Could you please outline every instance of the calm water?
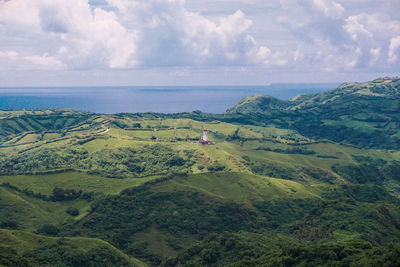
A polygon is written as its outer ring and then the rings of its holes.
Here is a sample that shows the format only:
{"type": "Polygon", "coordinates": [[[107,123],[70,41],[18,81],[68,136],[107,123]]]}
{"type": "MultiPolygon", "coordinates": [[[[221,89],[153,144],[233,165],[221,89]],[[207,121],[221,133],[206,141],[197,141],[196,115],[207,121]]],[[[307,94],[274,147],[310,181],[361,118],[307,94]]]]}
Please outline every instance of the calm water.
{"type": "Polygon", "coordinates": [[[68,108],[99,113],[142,112],[157,112],[166,113],[189,112],[195,110],[212,113],[222,113],[232,106],[244,97],[255,94],[261,94],[268,95],[282,99],[289,99],[300,94],[317,93],[335,88],[339,84],[273,84],[265,86],[163,86],[107,87],[13,87],[6,87],[0,88],[0,109],[34,109],[57,108],[68,108]]]}

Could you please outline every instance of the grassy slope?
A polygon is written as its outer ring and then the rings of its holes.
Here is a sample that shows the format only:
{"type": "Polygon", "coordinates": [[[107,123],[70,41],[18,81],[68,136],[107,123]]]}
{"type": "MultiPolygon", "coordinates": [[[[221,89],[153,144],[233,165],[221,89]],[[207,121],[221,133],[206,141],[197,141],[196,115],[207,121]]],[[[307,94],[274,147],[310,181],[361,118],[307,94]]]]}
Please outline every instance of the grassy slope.
{"type": "Polygon", "coordinates": [[[81,190],[87,192],[99,192],[107,194],[118,194],[121,190],[139,185],[143,183],[157,178],[157,176],[142,178],[111,179],[97,175],[93,175],[82,172],[69,171],[69,172],[56,173],[52,174],[28,175],[4,176],[0,176],[0,183],[9,183],[23,190],[25,189],[33,191],[35,193],[41,193],[46,195],[50,195],[55,187],[66,189],[74,189],[78,191],[81,190]]]}
{"type": "Polygon", "coordinates": [[[25,194],[17,192],[11,189],[0,187],[0,204],[1,222],[10,221],[16,222],[19,229],[30,231],[35,231],[45,224],[60,225],[69,218],[74,218],[66,213],[66,209],[71,206],[74,207],[79,208],[82,212],[89,207],[89,203],[83,200],[59,202],[45,201],[37,198],[26,196],[25,194]]]}
{"type": "MultiPolygon", "coordinates": [[[[34,234],[28,232],[11,230],[0,229],[0,251],[4,253],[7,247],[16,252],[17,256],[22,256],[30,261],[33,266],[52,266],[67,263],[62,261],[71,257],[82,257],[97,249],[107,250],[106,251],[112,254],[112,258],[116,259],[127,266],[147,266],[146,264],[134,258],[128,256],[106,242],[98,239],[86,238],[79,237],[73,238],[68,238],[50,237],[34,234]],[[51,262],[46,262],[47,260],[51,262]]],[[[96,266],[109,266],[113,264],[112,261],[108,261],[103,256],[102,258],[92,259],[90,264],[96,264],[96,266]]],[[[5,256],[3,253],[0,257],[0,263],[1,261],[1,256],[5,256]]]]}
{"type": "Polygon", "coordinates": [[[292,198],[296,199],[305,198],[319,198],[318,190],[293,181],[264,177],[256,175],[241,173],[231,173],[207,173],[188,176],[180,176],[172,180],[167,184],[163,184],[159,186],[155,186],[152,190],[160,192],[172,192],[189,190],[198,191],[211,197],[215,197],[224,201],[233,201],[238,203],[247,204],[257,201],[267,201],[285,198],[292,198]]]}

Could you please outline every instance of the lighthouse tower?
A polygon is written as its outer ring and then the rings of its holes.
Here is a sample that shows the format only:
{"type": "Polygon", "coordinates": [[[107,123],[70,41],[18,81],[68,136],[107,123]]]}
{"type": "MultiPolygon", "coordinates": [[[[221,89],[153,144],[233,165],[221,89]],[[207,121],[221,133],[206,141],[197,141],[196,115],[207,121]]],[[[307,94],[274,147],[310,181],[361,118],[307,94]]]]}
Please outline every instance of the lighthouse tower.
{"type": "Polygon", "coordinates": [[[207,130],[208,129],[204,128],[203,133],[203,138],[202,138],[204,142],[208,142],[208,135],[207,130]]]}

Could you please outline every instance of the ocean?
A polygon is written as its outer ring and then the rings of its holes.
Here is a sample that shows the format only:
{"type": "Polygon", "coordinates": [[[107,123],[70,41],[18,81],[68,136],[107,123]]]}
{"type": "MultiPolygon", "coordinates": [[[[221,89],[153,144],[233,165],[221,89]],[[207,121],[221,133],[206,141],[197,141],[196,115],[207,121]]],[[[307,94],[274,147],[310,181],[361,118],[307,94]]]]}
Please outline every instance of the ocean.
{"type": "Polygon", "coordinates": [[[110,114],[126,112],[133,113],[151,112],[168,113],[190,112],[196,110],[209,113],[222,113],[246,96],[257,94],[267,95],[286,100],[290,99],[300,94],[310,94],[327,91],[335,88],[340,84],[291,84],[274,84],[263,86],[144,86],[116,87],[0,87],[0,109],[32,109],[65,108],[106,114],[110,114]]]}

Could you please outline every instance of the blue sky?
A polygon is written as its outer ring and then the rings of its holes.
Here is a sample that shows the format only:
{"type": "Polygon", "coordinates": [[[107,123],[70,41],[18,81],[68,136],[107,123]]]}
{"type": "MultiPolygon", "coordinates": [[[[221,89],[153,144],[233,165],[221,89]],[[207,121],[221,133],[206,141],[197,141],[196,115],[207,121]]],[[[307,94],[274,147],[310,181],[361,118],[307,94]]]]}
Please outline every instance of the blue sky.
{"type": "Polygon", "coordinates": [[[0,86],[146,85],[227,85],[266,84],[276,82],[333,82],[370,80],[382,76],[398,76],[400,71],[400,1],[396,0],[188,0],[76,0],[72,1],[58,0],[0,0],[0,86]]]}

